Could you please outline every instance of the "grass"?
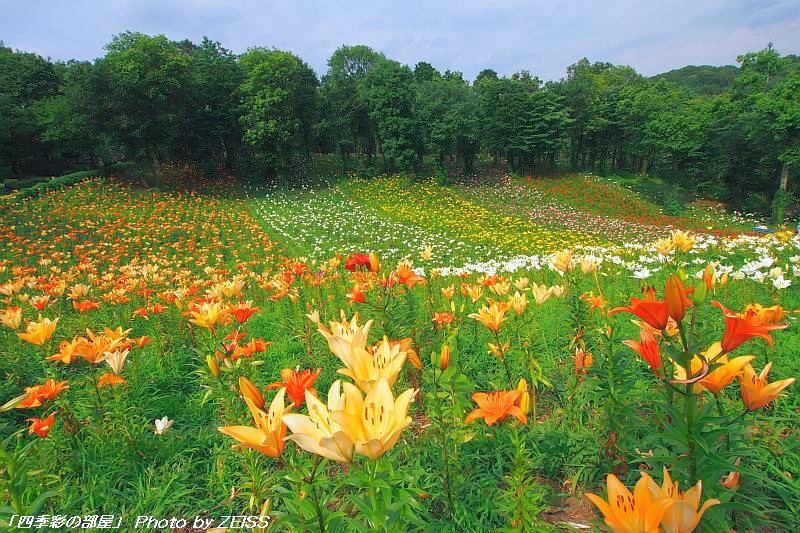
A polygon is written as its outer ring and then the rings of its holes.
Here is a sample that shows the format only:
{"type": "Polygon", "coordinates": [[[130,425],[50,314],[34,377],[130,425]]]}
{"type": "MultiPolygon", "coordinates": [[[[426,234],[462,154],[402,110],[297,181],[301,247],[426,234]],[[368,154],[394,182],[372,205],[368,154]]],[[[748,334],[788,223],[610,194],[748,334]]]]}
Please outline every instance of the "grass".
{"type": "MultiPolygon", "coordinates": [[[[774,332],[774,348],[756,339],[734,352],[754,354],[757,370],[772,361],[771,381],[800,374],[796,284],[782,289],[779,278],[797,283],[800,242],[786,233],[760,237],[738,235],[747,225],[727,214],[692,211],[668,218],[657,205],[626,188],[592,176],[456,184],[449,187],[392,176],[340,181],[290,189],[207,180],[186,174],[181,185],[148,190],[118,179],[93,179],[33,198],[6,200],[0,216],[0,287],[6,308],[21,307],[22,326],[0,330],[1,402],[48,378],[69,381],[69,388],[41,407],[0,412],[4,448],[28,475],[18,508],[30,511],[38,497],[51,489],[40,514],[116,514],[130,526],[137,515],[192,517],[259,513],[267,499],[278,530],[318,530],[311,486],[318,490],[327,530],[367,529],[386,519],[400,528],[484,531],[503,528],[554,529],[562,514],[582,523],[601,523],[600,516],[567,502],[587,491],[602,493],[605,476],[614,472],[631,487],[644,464],[658,481],[665,464],[686,489],[690,474],[670,425],[664,390],[646,363],[620,342],[639,335],[625,314],[607,319],[580,296],[601,290],[610,307],[624,305],[649,284],[662,290],[668,274],[683,271],[690,286],[708,263],[730,282],[714,287],[712,296],[737,311],[754,302],[784,307],[790,328],[774,332]],[[236,382],[244,375],[263,391],[285,368],[322,369],[314,387],[323,399],[341,364],[306,315],[315,309],[324,323],[359,312],[361,321],[375,319],[368,342],[409,337],[423,364],[421,371],[406,363],[392,391],[421,388],[410,412],[413,422],[378,463],[359,458],[350,466],[325,460],[312,478],[313,456],[289,442],[283,455],[290,466],[251,450],[239,450],[216,427],[253,423],[236,382]],[[120,374],[128,383],[97,389],[97,379],[111,368],[79,359],[68,365],[43,359],[59,350],[60,343],[105,327],[130,329],[127,339],[149,338],[142,348],[134,345],[120,374]],[[509,389],[524,377],[536,393],[528,424],[464,422],[474,392],[509,389]],[[532,301],[524,312],[510,312],[499,334],[511,344],[505,365],[486,348],[494,334],[469,316],[490,299],[506,300],[518,290],[532,301]],[[260,310],[241,326],[234,321],[209,330],[191,323],[186,311],[205,297],[226,302],[252,301],[260,310]],[[660,258],[651,244],[667,224],[698,232],[693,249],[660,258]],[[234,359],[220,341],[234,329],[270,343],[265,351],[234,359]],[[59,320],[53,337],[41,347],[22,341],[17,334],[40,315],[59,320]],[[427,283],[383,287],[381,279],[409,258],[427,283]],[[379,274],[343,269],[348,254],[374,251],[382,262],[379,274]],[[26,418],[56,413],[56,423],[45,439],[28,434],[26,418]],[[576,267],[565,275],[551,267],[554,251],[574,249],[576,267]],[[564,294],[535,305],[529,283],[564,287],[564,294]],[[575,347],[594,353],[595,362],[585,375],[576,375],[575,347]],[[155,435],[153,421],[166,415],[174,424],[164,435],[155,435]],[[597,274],[580,272],[581,257],[600,262],[597,274]],[[443,344],[453,351],[447,371],[438,370],[443,344]],[[95,301],[100,308],[79,313],[72,301],[95,301]],[[215,378],[205,362],[215,356],[225,371],[215,378]],[[451,312],[451,325],[434,325],[432,314],[451,312]],[[475,301],[462,288],[463,284],[484,291],[475,301]],[[616,327],[612,342],[603,333],[607,320],[616,327]],[[77,284],[88,286],[87,295],[70,297],[77,284]],[[41,311],[32,306],[45,293],[50,298],[41,311]],[[349,298],[357,289],[365,294],[365,304],[349,298]],[[421,258],[425,245],[432,245],[431,258],[421,258]],[[383,509],[375,491],[390,502],[383,509]]],[[[792,506],[800,497],[796,418],[800,400],[792,385],[782,398],[732,427],[728,443],[713,437],[696,478],[704,480],[703,497],[723,500],[703,517],[705,529],[794,530],[800,523],[792,506]],[[738,458],[742,481],[735,491],[719,485],[719,471],[734,469],[738,458]]],[[[719,339],[724,328],[720,312],[706,304],[696,310],[697,339],[719,339]]],[[[737,385],[724,389],[718,407],[728,414],[742,408],[737,385]]],[[[0,464],[0,479],[10,479],[12,471],[0,464]]],[[[13,486],[0,484],[10,499],[13,486]]]]}

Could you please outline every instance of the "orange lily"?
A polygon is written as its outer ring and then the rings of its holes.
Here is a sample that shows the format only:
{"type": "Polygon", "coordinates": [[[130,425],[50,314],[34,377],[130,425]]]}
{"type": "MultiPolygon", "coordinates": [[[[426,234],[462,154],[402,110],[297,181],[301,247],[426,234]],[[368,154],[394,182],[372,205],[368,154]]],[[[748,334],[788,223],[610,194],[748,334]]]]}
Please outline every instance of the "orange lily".
{"type": "Polygon", "coordinates": [[[745,342],[755,337],[759,337],[765,340],[769,346],[774,345],[774,341],[769,333],[774,330],[780,330],[789,326],[785,324],[780,324],[762,323],[758,313],[746,312],[742,317],[724,307],[724,305],[717,301],[710,302],[722,311],[726,322],[726,329],[721,342],[721,346],[724,352],[730,352],[745,342]]]}
{"type": "Polygon", "coordinates": [[[280,375],[282,381],[273,383],[267,386],[266,390],[285,388],[290,400],[295,407],[299,408],[303,403],[306,390],[316,395],[313,385],[321,372],[321,367],[313,372],[310,368],[302,371],[286,368],[281,371],[280,375]]]}
{"type": "Polygon", "coordinates": [[[27,408],[40,406],[44,400],[51,400],[55,398],[64,390],[69,388],[68,381],[57,382],[53,379],[47,379],[44,384],[26,388],[27,395],[23,401],[16,405],[16,408],[27,408]]]}
{"type": "Polygon", "coordinates": [[[623,341],[623,343],[638,353],[649,365],[654,372],[659,378],[663,377],[663,371],[659,345],[653,334],[648,329],[642,328],[640,331],[640,341],[628,340],[623,341]]]}
{"type": "Polygon", "coordinates": [[[36,433],[40,438],[45,438],[48,434],[55,422],[55,413],[53,413],[45,419],[35,418],[30,418],[26,420],[31,422],[29,429],[29,434],[36,433]]]}
{"type": "Polygon", "coordinates": [[[653,479],[647,476],[647,487],[654,500],[667,498],[673,502],[672,506],[668,508],[661,521],[661,525],[666,533],[690,533],[697,527],[704,513],[711,507],[720,503],[718,499],[707,499],[698,512],[698,507],[702,489],[702,481],[698,481],[696,485],[684,493],[679,492],[679,484],[672,481],[666,467],[663,468],[664,478],[662,486],[658,486],[653,479]]]}
{"type": "Polygon", "coordinates": [[[97,383],[98,388],[102,388],[108,386],[114,386],[128,383],[124,378],[112,372],[108,372],[100,376],[97,383]]]}
{"type": "Polygon", "coordinates": [[[796,378],[789,378],[771,383],[767,383],[767,377],[771,369],[772,363],[770,362],[764,368],[758,376],[753,368],[750,364],[746,364],[743,368],[743,372],[739,377],[742,400],[748,410],[753,411],[760,409],[770,403],[777,398],[780,392],[794,382],[796,378]]]}
{"type": "Polygon", "coordinates": [[[658,330],[663,330],[667,327],[670,316],[668,307],[666,301],[657,301],[654,292],[651,288],[646,299],[630,298],[630,306],[619,307],[612,309],[607,313],[609,317],[619,312],[629,312],[635,315],[652,327],[658,330]]]}
{"type": "Polygon", "coordinates": [[[524,424],[527,424],[527,416],[518,404],[522,392],[516,389],[509,391],[499,391],[487,393],[476,393],[472,395],[472,399],[479,407],[468,414],[464,423],[470,423],[479,418],[483,418],[490,427],[496,422],[505,420],[508,416],[512,416],[524,424]]]}
{"type": "Polygon", "coordinates": [[[239,379],[239,385],[240,391],[244,399],[250,401],[259,409],[263,408],[265,401],[259,389],[247,378],[242,375],[239,379]]]}
{"type": "Polygon", "coordinates": [[[667,279],[665,287],[665,301],[668,311],[670,317],[679,323],[683,319],[686,314],[687,308],[692,306],[692,301],[687,298],[686,294],[693,291],[693,289],[686,289],[678,276],[673,274],[667,279]]]}
{"type": "Polygon", "coordinates": [[[604,500],[599,496],[589,493],[585,494],[599,509],[604,516],[605,522],[614,533],[658,533],[660,524],[665,514],[675,503],[671,498],[662,496],[655,497],[648,488],[650,482],[654,483],[651,477],[644,472],[641,479],[637,482],[632,495],[628,488],[620,482],[616,475],[608,474],[607,479],[608,502],[604,500]]]}

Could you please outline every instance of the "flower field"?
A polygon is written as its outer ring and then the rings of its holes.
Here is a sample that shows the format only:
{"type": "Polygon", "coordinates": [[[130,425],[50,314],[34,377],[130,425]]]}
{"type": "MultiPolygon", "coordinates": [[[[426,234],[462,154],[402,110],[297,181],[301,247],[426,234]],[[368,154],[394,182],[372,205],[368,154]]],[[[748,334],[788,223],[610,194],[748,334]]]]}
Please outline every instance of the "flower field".
{"type": "Polygon", "coordinates": [[[584,530],[643,531],[796,531],[800,526],[799,396],[794,378],[800,374],[800,237],[789,232],[751,235],[742,219],[704,207],[671,217],[633,191],[589,175],[549,180],[512,179],[446,186],[394,176],[321,182],[295,189],[229,180],[213,181],[188,175],[152,190],[121,179],[96,178],[34,198],[4,198],[0,204],[0,491],[0,525],[20,524],[21,517],[49,517],[38,526],[59,530],[73,516],[115,515],[129,531],[141,515],[176,520],[154,529],[188,531],[198,517],[223,530],[225,516],[249,516],[239,527],[264,531],[533,531],[584,530]]]}

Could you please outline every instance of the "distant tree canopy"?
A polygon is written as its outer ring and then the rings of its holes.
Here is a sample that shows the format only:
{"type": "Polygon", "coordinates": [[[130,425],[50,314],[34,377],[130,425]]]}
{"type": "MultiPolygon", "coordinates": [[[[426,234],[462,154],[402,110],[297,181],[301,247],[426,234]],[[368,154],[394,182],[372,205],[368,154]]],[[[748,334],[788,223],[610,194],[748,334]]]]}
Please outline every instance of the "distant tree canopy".
{"type": "Polygon", "coordinates": [[[334,52],[321,79],[297,55],[276,49],[254,48],[238,56],[208,38],[196,43],[128,32],[116,36],[106,47],[106,55],[93,62],[54,62],[0,45],[0,176],[21,176],[79,165],[134,159],[156,170],[162,161],[177,160],[201,163],[206,168],[222,168],[273,175],[316,152],[336,154],[343,163],[356,158],[388,170],[420,171],[431,166],[451,172],[472,172],[479,157],[523,174],[561,168],[652,173],[687,183],[711,184],[739,198],[751,193],[770,195],[780,188],[794,188],[800,161],[800,57],[781,55],[771,47],[737,57],[738,67],[689,66],[646,79],[630,67],[583,59],[568,67],[564,79],[544,83],[526,70],[506,77],[487,67],[471,83],[458,72],[442,71],[422,60],[411,69],[364,45],[342,46],[334,52]]]}

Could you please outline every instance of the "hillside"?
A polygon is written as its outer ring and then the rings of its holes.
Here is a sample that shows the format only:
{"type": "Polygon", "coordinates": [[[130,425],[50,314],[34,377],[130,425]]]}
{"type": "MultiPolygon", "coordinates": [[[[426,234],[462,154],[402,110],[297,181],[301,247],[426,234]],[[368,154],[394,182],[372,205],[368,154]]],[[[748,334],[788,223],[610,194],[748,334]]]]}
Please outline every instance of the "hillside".
{"type": "Polygon", "coordinates": [[[691,90],[700,94],[714,95],[722,93],[729,89],[738,70],[735,65],[716,66],[704,65],[698,66],[690,65],[684,67],[656,75],[651,77],[653,80],[664,79],[691,90]]]}

